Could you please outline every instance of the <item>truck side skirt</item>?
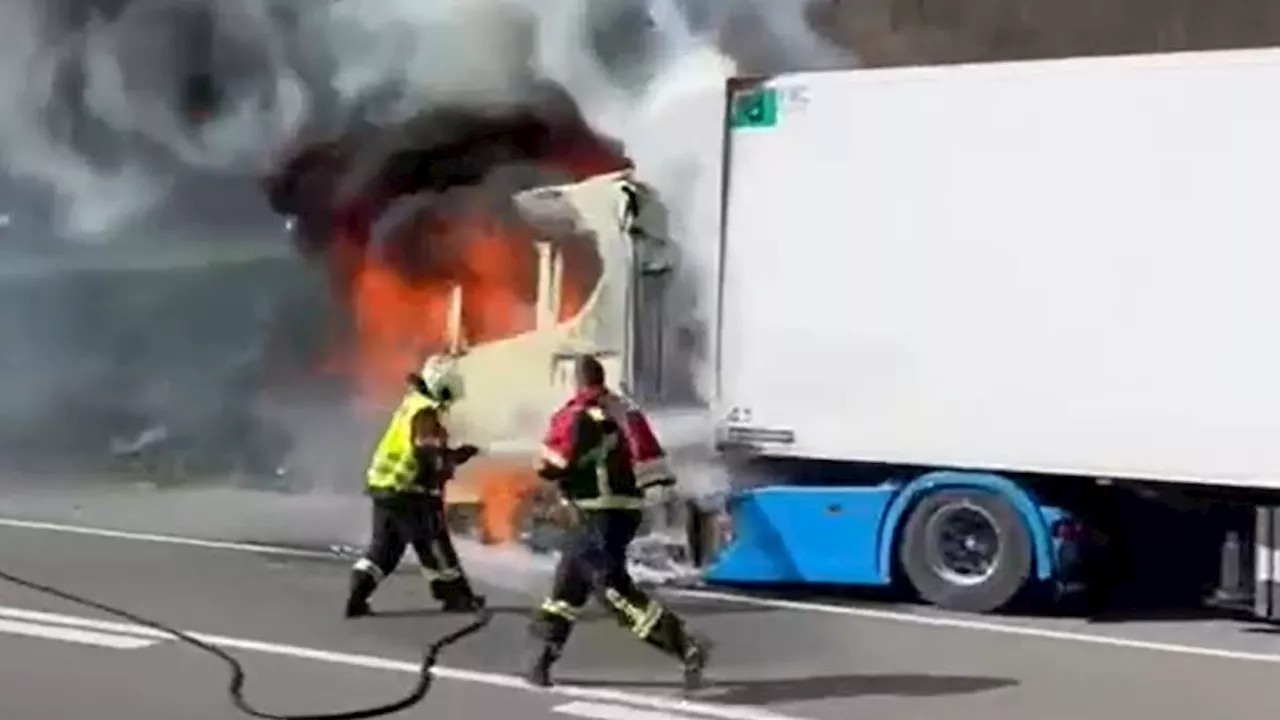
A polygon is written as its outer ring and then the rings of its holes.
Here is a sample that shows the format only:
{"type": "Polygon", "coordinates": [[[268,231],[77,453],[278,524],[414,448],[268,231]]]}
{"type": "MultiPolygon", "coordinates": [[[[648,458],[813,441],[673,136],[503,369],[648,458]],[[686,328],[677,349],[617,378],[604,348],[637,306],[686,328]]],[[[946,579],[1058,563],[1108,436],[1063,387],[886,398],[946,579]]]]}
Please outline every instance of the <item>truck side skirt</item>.
{"type": "Polygon", "coordinates": [[[876,555],[880,527],[886,511],[897,492],[897,487],[888,483],[871,486],[842,486],[802,487],[775,485],[745,491],[732,498],[731,507],[735,537],[704,572],[704,578],[711,583],[807,583],[876,586],[889,583],[877,566],[876,555]]]}
{"type": "Polygon", "coordinates": [[[859,486],[845,485],[815,486],[774,485],[742,491],[731,501],[736,536],[704,570],[704,578],[710,583],[805,583],[876,586],[887,586],[895,582],[895,556],[903,526],[913,506],[932,493],[948,489],[975,489],[1000,495],[1010,501],[1023,520],[1032,539],[1035,577],[1041,582],[1053,579],[1058,571],[1052,529],[1054,523],[1069,516],[1065,510],[1041,504],[1031,492],[1006,477],[988,473],[933,470],[908,481],[859,486]]]}

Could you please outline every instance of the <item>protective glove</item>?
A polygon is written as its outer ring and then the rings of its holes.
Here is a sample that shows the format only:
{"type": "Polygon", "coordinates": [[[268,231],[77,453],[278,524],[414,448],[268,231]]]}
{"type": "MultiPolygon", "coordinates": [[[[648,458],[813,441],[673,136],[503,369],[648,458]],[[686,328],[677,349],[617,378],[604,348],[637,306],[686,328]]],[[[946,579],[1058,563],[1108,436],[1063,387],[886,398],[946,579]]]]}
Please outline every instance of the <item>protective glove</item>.
{"type": "Polygon", "coordinates": [[[477,446],[469,444],[463,444],[453,450],[454,462],[457,466],[463,464],[473,458],[481,452],[477,446]]]}
{"type": "Polygon", "coordinates": [[[568,469],[557,467],[548,463],[544,463],[539,466],[537,473],[538,477],[545,481],[556,482],[565,479],[569,474],[568,469]]]}

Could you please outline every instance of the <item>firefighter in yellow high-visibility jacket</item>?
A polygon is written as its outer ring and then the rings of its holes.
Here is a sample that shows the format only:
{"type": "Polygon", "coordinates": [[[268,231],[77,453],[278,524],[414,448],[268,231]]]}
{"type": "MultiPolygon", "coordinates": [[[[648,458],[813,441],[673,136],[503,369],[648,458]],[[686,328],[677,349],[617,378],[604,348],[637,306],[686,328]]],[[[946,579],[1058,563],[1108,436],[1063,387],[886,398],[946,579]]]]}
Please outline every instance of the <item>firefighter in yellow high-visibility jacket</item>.
{"type": "Polygon", "coordinates": [[[373,509],[373,536],[365,555],[353,566],[345,615],[350,618],[370,615],[369,598],[383,579],[395,570],[407,547],[411,544],[420,560],[434,597],[443,603],[445,611],[462,612],[484,608],[484,598],[474,593],[460,564],[447,529],[444,500],[444,484],[454,476],[455,468],[476,455],[479,449],[467,444],[452,449],[441,418],[462,397],[461,379],[446,362],[428,361],[421,372],[408,376],[410,385],[376,448],[366,476],[366,493],[371,497],[373,509]]]}

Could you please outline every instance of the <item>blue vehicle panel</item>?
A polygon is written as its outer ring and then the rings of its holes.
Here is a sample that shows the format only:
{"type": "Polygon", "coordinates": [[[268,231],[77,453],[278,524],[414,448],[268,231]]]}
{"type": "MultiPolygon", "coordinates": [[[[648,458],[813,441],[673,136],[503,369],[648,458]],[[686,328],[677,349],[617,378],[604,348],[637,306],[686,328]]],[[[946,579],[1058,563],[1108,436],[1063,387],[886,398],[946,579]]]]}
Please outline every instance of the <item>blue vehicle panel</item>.
{"type": "Polygon", "coordinates": [[[733,539],[704,571],[705,580],[712,583],[801,583],[882,586],[892,583],[894,558],[901,528],[912,507],[930,493],[946,489],[966,488],[1000,494],[1021,513],[1033,544],[1035,578],[1044,581],[1060,578],[1064,559],[1075,555],[1052,533],[1057,524],[1072,519],[1067,510],[1042,504],[1024,488],[999,474],[941,471],[927,473],[907,482],[888,482],[872,486],[770,486],[737,492],[728,508],[733,520],[733,539]]]}
{"type": "Polygon", "coordinates": [[[743,491],[732,500],[730,511],[733,517],[734,539],[703,575],[710,582],[743,583],[831,583],[869,585],[884,585],[889,577],[877,565],[882,521],[900,489],[894,484],[871,487],[829,487],[823,488],[775,486],[743,491]]]}

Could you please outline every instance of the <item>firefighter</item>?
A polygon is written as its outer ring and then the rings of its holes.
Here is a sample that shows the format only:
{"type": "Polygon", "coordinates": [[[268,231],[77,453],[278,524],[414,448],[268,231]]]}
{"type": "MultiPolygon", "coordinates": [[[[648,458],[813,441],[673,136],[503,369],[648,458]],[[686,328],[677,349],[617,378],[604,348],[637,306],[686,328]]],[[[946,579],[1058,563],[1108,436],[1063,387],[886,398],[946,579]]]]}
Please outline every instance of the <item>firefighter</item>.
{"type": "Polygon", "coordinates": [[[462,388],[460,378],[446,366],[429,360],[422,372],[408,376],[409,387],[378,444],[367,473],[366,491],[373,501],[373,537],[365,555],[353,567],[346,609],[347,618],[370,615],[368,600],[381,581],[395,569],[410,544],[420,560],[434,598],[442,602],[444,610],[457,613],[482,609],[485,599],[472,591],[451,541],[445,519],[444,484],[453,477],[455,468],[476,455],[479,449],[469,444],[452,449],[442,421],[450,406],[461,398],[462,388]]]}
{"type": "Polygon", "coordinates": [[[526,673],[527,682],[543,688],[551,684],[551,666],[559,658],[584,604],[593,595],[623,626],[641,640],[683,663],[685,687],[692,690],[700,686],[708,652],[704,645],[689,634],[683,621],[670,609],[638,588],[627,571],[626,550],[641,526],[646,489],[675,484],[669,472],[648,473],[643,481],[637,478],[636,452],[645,453],[648,467],[655,467],[658,456],[656,441],[648,449],[637,447],[637,440],[653,439],[643,415],[606,389],[604,369],[594,357],[583,356],[575,367],[576,393],[552,419],[538,473],[542,479],[557,483],[565,503],[575,517],[565,534],[550,596],[534,611],[529,628],[537,646],[526,673]],[[646,432],[627,432],[642,425],[646,432]]]}

